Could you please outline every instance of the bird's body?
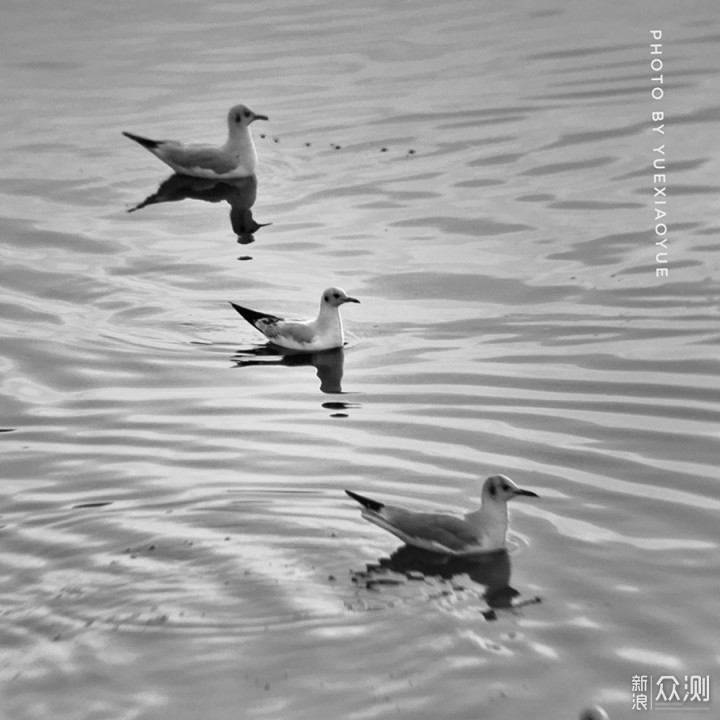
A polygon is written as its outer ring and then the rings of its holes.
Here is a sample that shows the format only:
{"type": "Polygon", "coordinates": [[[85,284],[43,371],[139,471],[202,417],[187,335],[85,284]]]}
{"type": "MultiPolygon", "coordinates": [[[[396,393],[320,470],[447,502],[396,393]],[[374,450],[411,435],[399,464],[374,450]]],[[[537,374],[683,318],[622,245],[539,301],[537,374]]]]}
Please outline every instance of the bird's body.
{"type": "Polygon", "coordinates": [[[344,346],[344,333],[339,308],[343,304],[349,302],[359,303],[359,300],[349,296],[340,288],[331,287],[325,290],[321,296],[319,313],[316,319],[307,321],[289,320],[273,315],[263,313],[232,303],[232,307],[249,323],[275,345],[288,350],[307,353],[334,349],[344,346]]]}
{"type": "Polygon", "coordinates": [[[268,120],[267,116],[256,114],[244,105],[236,105],[228,112],[228,138],[224,145],[220,146],[193,144],[185,144],[172,140],[153,140],[128,132],[123,132],[124,135],[138,143],[178,173],[195,177],[218,179],[228,179],[248,177],[254,174],[257,164],[257,155],[249,127],[252,122],[259,119],[268,120]]]}
{"type": "Polygon", "coordinates": [[[363,506],[362,517],[395,535],[409,545],[426,550],[454,555],[504,550],[508,523],[507,500],[519,495],[537,497],[536,493],[518,488],[512,480],[501,474],[487,478],[483,486],[481,507],[461,517],[440,513],[417,512],[396,506],[387,505],[347,490],[347,494],[363,506]]]}

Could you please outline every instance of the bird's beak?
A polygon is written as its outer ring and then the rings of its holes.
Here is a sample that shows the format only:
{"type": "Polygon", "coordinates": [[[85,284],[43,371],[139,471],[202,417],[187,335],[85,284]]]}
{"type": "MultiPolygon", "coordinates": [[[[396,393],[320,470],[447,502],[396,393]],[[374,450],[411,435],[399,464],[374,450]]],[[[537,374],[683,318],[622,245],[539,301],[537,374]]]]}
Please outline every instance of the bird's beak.
{"type": "Polygon", "coordinates": [[[357,299],[353,297],[348,296],[344,298],[343,299],[343,303],[351,302],[360,304],[360,300],[357,299]]]}
{"type": "Polygon", "coordinates": [[[254,113],[253,112],[253,116],[250,122],[254,122],[256,120],[263,120],[268,121],[269,117],[265,115],[254,113]]]}
{"type": "Polygon", "coordinates": [[[515,495],[518,496],[539,497],[536,493],[528,490],[521,489],[517,489],[516,491],[515,489],[515,495]]]}

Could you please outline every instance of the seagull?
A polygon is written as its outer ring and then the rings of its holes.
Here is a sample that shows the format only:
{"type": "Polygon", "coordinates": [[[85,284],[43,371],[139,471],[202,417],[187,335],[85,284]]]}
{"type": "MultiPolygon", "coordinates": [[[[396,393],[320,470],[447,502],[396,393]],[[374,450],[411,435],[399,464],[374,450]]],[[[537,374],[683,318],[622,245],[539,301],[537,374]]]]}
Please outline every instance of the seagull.
{"type": "Polygon", "coordinates": [[[250,124],[256,120],[269,120],[267,116],[255,113],[244,105],[240,104],[230,109],[227,118],[229,131],[226,143],[222,146],[217,146],[194,144],[185,144],[172,140],[153,140],[127,132],[121,133],[140,144],[178,173],[195,177],[218,179],[245,178],[254,174],[257,163],[257,155],[249,128],[250,124]]]}
{"type": "Polygon", "coordinates": [[[344,343],[344,333],[338,307],[348,302],[359,303],[358,299],[348,296],[344,290],[336,287],[330,287],[324,291],[321,297],[319,313],[316,319],[308,321],[294,321],[249,309],[231,302],[232,307],[248,322],[263,334],[275,345],[285,349],[303,352],[313,352],[329,350],[342,347],[344,343]]]}
{"type": "Polygon", "coordinates": [[[362,517],[395,535],[409,545],[426,550],[453,555],[461,555],[504,550],[508,523],[507,501],[517,496],[539,497],[536,493],[519,488],[512,480],[503,475],[495,475],[488,478],[483,485],[480,509],[465,514],[462,518],[446,514],[413,511],[385,504],[345,489],[347,494],[363,506],[362,517]]]}

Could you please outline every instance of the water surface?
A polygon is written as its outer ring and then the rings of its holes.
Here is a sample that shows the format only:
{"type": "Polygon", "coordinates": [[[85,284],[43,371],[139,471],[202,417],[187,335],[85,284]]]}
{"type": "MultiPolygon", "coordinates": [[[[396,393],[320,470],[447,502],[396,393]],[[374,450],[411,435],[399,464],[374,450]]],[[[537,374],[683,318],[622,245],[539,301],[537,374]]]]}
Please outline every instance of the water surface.
{"type": "MultiPolygon", "coordinates": [[[[618,718],[630,716],[632,675],[715,674],[718,663],[718,330],[717,251],[720,25],[714,2],[581,6],[475,3],[163,3],[33,2],[9,4],[3,20],[2,214],[2,482],[0,502],[0,703],[7,718],[492,718],[576,718],[580,707],[599,700],[618,718]],[[417,506],[463,511],[477,502],[480,478],[502,471],[542,497],[514,504],[508,563],[436,574],[387,561],[369,571],[399,582],[368,584],[363,572],[399,548],[394,538],[362,520],[342,488],[417,506]],[[224,189],[169,180],[166,168],[119,132],[220,141],[227,108],[239,101],[272,118],[253,126],[261,161],[257,182],[224,189]],[[267,353],[227,300],[276,313],[312,314],[323,287],[336,283],[363,302],[343,308],[349,345],[341,352],[299,361],[267,353]],[[652,167],[658,136],[651,131],[650,29],[664,29],[669,278],[656,278],[652,167]],[[514,588],[515,596],[487,594],[495,586],[514,588]]],[[[666,720],[693,713],[664,710],[666,720]]]]}

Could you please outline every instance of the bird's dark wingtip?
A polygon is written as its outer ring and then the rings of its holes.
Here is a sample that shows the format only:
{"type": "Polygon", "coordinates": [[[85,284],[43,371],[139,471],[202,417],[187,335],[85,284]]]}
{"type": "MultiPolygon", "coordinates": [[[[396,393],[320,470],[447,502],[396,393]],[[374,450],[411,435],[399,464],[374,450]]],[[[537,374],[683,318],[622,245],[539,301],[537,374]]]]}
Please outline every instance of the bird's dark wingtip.
{"type": "Polygon", "coordinates": [[[146,148],[151,150],[157,148],[160,143],[161,142],[153,140],[124,131],[122,131],[122,135],[136,142],[142,146],[146,148]]]}
{"type": "Polygon", "coordinates": [[[358,494],[352,491],[345,489],[346,494],[353,499],[365,507],[373,511],[378,512],[385,506],[379,502],[358,494]]]}
{"type": "Polygon", "coordinates": [[[282,318],[265,313],[263,313],[244,307],[232,302],[230,303],[234,310],[240,314],[247,322],[256,327],[258,327],[258,323],[261,322],[266,324],[280,322],[282,318]]]}
{"type": "Polygon", "coordinates": [[[239,305],[231,301],[229,301],[233,309],[238,313],[246,320],[252,324],[259,314],[249,309],[239,305]]]}

